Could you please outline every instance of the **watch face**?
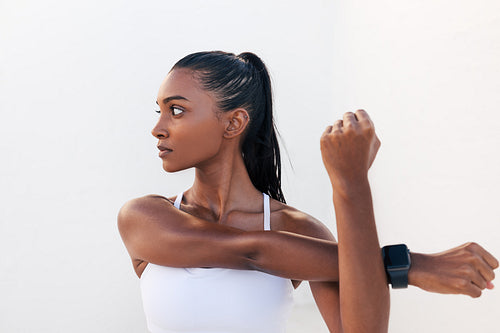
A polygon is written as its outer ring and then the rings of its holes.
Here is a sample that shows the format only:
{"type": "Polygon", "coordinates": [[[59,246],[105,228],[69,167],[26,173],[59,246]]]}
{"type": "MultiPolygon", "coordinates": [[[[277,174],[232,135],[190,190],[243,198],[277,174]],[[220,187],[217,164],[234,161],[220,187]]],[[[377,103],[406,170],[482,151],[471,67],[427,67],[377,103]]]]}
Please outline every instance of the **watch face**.
{"type": "Polygon", "coordinates": [[[402,244],[390,246],[385,248],[385,264],[387,268],[391,269],[404,268],[408,268],[410,264],[408,251],[406,245],[402,244]]]}

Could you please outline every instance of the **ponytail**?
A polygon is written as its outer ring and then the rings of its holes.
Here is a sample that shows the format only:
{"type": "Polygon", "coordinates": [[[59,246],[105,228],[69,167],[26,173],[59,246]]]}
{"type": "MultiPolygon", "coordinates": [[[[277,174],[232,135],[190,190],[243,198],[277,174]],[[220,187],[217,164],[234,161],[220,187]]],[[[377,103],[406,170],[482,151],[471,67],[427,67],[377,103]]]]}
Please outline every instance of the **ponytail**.
{"type": "Polygon", "coordinates": [[[273,115],[273,101],[270,77],[265,65],[257,55],[249,52],[242,53],[237,56],[233,54],[219,51],[201,52],[188,55],[175,64],[172,69],[183,68],[188,68],[196,72],[197,77],[205,90],[213,92],[216,98],[218,108],[223,112],[233,110],[239,107],[245,108],[249,113],[250,121],[242,143],[242,156],[250,178],[254,186],[260,191],[281,202],[286,203],[281,187],[281,157],[273,115]]]}
{"type": "Polygon", "coordinates": [[[240,58],[245,60],[254,67],[260,79],[262,87],[262,122],[258,128],[250,128],[243,142],[242,151],[245,164],[251,180],[255,187],[273,198],[282,202],[286,203],[281,187],[281,161],[280,150],[277,135],[277,130],[274,123],[273,112],[273,98],[270,77],[266,67],[262,60],[253,53],[246,52],[239,55],[240,58]],[[253,130],[251,134],[250,129],[253,130]]]}

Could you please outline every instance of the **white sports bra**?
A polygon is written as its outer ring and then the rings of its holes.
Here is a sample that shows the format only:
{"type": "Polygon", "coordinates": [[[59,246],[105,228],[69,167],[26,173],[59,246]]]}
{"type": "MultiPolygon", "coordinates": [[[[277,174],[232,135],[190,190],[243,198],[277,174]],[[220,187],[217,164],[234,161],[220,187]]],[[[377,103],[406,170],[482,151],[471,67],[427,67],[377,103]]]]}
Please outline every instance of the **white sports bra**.
{"type": "MultiPolygon", "coordinates": [[[[148,263],[142,274],[140,281],[143,303],[148,329],[153,333],[285,333],[286,324],[293,300],[292,296],[293,288],[290,280],[257,271],[228,269],[222,268],[174,268],[148,263]]],[[[270,230],[270,212],[268,195],[264,194],[264,230],[270,230]]],[[[182,193],[176,199],[174,204],[179,210],[182,199],[182,193]]]]}

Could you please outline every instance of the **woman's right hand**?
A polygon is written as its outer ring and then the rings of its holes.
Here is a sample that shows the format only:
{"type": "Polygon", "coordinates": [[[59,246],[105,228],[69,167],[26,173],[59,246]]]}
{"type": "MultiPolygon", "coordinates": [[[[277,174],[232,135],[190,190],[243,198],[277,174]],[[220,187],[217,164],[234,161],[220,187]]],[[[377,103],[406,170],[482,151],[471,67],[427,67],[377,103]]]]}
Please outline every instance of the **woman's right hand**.
{"type": "Polygon", "coordinates": [[[345,113],[342,120],[338,120],[332,125],[327,127],[321,138],[321,151],[324,164],[332,183],[343,184],[366,178],[368,170],[373,162],[380,146],[380,142],[375,133],[374,125],[366,111],[362,110],[358,110],[354,113],[350,112],[345,113]]]}
{"type": "Polygon", "coordinates": [[[409,272],[409,283],[427,291],[445,294],[461,294],[468,295],[475,298],[481,296],[482,290],[487,289],[493,289],[492,281],[495,276],[493,270],[499,267],[499,263],[497,259],[482,247],[475,243],[471,242],[459,246],[446,251],[434,254],[425,254],[411,253],[412,265],[409,272]]]}

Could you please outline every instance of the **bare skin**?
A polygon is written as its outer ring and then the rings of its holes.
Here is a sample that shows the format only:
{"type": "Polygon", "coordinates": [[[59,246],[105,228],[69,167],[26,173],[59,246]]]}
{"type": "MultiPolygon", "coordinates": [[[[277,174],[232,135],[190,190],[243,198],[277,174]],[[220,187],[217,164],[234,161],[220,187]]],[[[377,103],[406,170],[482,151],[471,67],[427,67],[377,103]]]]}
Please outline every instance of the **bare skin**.
{"type": "MultiPolygon", "coordinates": [[[[253,187],[241,158],[240,141],[250,117],[245,109],[238,109],[222,114],[217,112],[214,97],[201,89],[191,72],[184,70],[175,70],[169,74],[160,87],[158,100],[161,110],[160,118],[152,133],[159,140],[163,168],[169,173],[195,166],[196,171],[194,184],[185,194],[180,211],[173,206],[171,200],[160,196],[148,196],[131,200],[121,208],[118,218],[118,227],[139,277],[148,263],[177,267],[217,267],[258,270],[298,281],[309,280],[312,292],[323,317],[331,332],[358,331],[386,331],[388,312],[388,291],[385,279],[371,206],[371,199],[365,173],[375,158],[374,136],[369,140],[368,149],[362,150],[358,155],[349,157],[353,163],[359,159],[369,163],[352,175],[344,166],[335,164],[335,157],[350,152],[335,151],[330,145],[346,138],[322,139],[322,149],[325,165],[333,185],[333,195],[339,231],[339,245],[327,227],[313,217],[272,199],[271,212],[272,232],[262,232],[262,194],[253,187]],[[359,323],[358,306],[367,307],[366,320],[359,323]],[[352,251],[357,254],[355,262],[346,260],[352,251]],[[376,284],[371,286],[366,279],[367,271],[376,284]],[[356,225],[366,226],[367,230],[360,233],[356,225]],[[362,297],[357,297],[360,292],[364,290],[362,297]]],[[[493,269],[499,266],[497,260],[477,244],[471,244],[433,255],[412,254],[413,262],[408,282],[428,291],[463,294],[477,297],[494,277],[493,269]],[[435,267],[447,267],[440,270],[435,267]]],[[[359,135],[350,135],[351,145],[360,144],[359,135]]],[[[340,122],[334,125],[342,129],[340,122]]]]}
{"type": "Polygon", "coordinates": [[[368,178],[368,171],[374,160],[380,146],[372,121],[364,110],[359,110],[354,114],[350,112],[344,114],[343,120],[336,121],[333,126],[328,126],[321,139],[321,150],[324,164],[330,178],[332,186],[338,233],[338,249],[340,316],[344,332],[387,332],[390,306],[390,295],[378,239],[368,178]]]}

